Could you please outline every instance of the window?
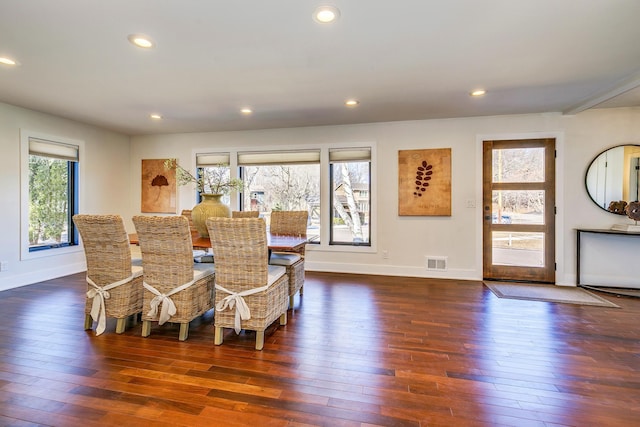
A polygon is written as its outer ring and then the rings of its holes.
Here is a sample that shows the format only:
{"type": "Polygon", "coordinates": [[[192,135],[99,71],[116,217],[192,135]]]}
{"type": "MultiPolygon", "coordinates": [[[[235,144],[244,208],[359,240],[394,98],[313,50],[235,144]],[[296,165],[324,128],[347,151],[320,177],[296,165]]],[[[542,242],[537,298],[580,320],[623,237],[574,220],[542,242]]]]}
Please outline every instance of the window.
{"type": "Polygon", "coordinates": [[[372,201],[372,185],[376,184],[372,172],[372,163],[375,159],[373,145],[359,145],[347,148],[330,146],[294,149],[289,146],[282,146],[269,151],[236,151],[232,149],[225,153],[196,154],[198,173],[202,173],[215,167],[223,167],[225,173],[242,178],[245,188],[236,200],[227,201],[234,209],[246,211],[258,211],[269,227],[271,212],[275,210],[308,210],[307,238],[321,250],[372,252],[376,249],[371,237],[375,232],[371,218],[375,205],[372,201]]]}
{"type": "Polygon", "coordinates": [[[32,252],[78,245],[78,237],[71,217],[78,212],[78,189],[79,147],[72,144],[28,136],[26,140],[28,145],[28,153],[27,224],[28,252],[32,252]]]}
{"type": "Polygon", "coordinates": [[[307,235],[311,242],[320,243],[320,150],[298,150],[291,151],[251,152],[238,153],[238,162],[241,176],[245,183],[245,190],[241,204],[242,211],[259,211],[261,216],[269,223],[270,211],[275,210],[307,210],[309,214],[307,235]]]}
{"type": "Polygon", "coordinates": [[[333,149],[329,151],[331,200],[331,217],[330,244],[357,245],[371,246],[370,209],[371,148],[355,148],[353,149],[333,149]]]}
{"type": "MultiPolygon", "coordinates": [[[[230,169],[229,165],[230,157],[230,153],[208,153],[206,154],[198,154],[196,157],[196,162],[198,178],[207,175],[211,180],[204,179],[205,183],[209,182],[228,181],[230,178],[230,169]]],[[[230,205],[230,194],[225,194],[221,199],[223,203],[230,205]]],[[[198,193],[198,202],[201,202],[201,195],[198,193]]],[[[205,192],[209,191],[205,184],[205,192]]]]}

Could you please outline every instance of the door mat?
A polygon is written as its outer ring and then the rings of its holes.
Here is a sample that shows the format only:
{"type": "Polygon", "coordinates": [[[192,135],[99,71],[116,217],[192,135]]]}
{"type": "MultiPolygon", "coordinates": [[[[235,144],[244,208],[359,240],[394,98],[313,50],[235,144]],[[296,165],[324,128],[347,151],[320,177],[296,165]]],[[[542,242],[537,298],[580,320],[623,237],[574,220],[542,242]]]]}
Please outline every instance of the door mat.
{"type": "Polygon", "coordinates": [[[499,298],[515,299],[539,301],[563,303],[619,308],[619,306],[601,297],[581,288],[563,286],[501,282],[492,282],[484,281],[483,283],[499,298]]]}

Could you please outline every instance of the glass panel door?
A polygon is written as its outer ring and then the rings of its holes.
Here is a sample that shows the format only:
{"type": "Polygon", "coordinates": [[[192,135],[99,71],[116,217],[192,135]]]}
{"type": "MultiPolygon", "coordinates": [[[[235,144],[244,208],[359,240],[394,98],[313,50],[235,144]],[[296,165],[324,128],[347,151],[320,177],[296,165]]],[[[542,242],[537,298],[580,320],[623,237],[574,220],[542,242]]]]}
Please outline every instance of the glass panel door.
{"type": "Polygon", "coordinates": [[[555,140],[551,139],[538,140],[484,141],[483,154],[483,277],[487,279],[555,282],[554,223],[555,171],[555,140]]]}

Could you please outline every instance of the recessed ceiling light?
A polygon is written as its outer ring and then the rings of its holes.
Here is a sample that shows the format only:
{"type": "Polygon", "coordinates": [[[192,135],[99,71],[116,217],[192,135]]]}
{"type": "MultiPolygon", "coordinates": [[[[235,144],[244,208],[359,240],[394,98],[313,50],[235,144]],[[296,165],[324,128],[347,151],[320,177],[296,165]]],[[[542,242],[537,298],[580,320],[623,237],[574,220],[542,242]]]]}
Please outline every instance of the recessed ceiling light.
{"type": "Polygon", "coordinates": [[[313,17],[315,21],[323,24],[327,23],[331,23],[338,19],[340,15],[340,12],[335,6],[327,5],[316,8],[313,14],[313,17]]]}
{"type": "Polygon", "coordinates": [[[141,34],[132,34],[128,36],[128,40],[133,44],[139,47],[143,48],[147,48],[147,49],[155,47],[155,44],[153,40],[149,37],[145,35],[141,34]]]}
{"type": "Polygon", "coordinates": [[[359,101],[354,99],[350,99],[344,102],[347,107],[354,107],[358,105],[359,103],[359,101]]]}
{"type": "Polygon", "coordinates": [[[253,110],[249,108],[243,108],[239,111],[243,114],[247,115],[253,113],[253,110]]]}
{"type": "Polygon", "coordinates": [[[470,95],[476,97],[482,96],[486,94],[486,90],[482,89],[478,89],[471,92],[470,95]]]}
{"type": "Polygon", "coordinates": [[[17,62],[7,57],[0,57],[0,63],[12,66],[17,65],[17,62]]]}
{"type": "Polygon", "coordinates": [[[152,114],[151,113],[150,118],[156,120],[161,120],[162,118],[163,117],[159,114],[152,114]]]}

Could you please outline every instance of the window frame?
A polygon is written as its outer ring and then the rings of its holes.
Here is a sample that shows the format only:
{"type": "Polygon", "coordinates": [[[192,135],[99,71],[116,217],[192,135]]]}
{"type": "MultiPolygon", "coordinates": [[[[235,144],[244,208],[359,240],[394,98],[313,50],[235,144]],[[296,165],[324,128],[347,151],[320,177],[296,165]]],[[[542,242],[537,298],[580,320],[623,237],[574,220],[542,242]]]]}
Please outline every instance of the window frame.
{"type": "Polygon", "coordinates": [[[25,260],[59,255],[83,251],[79,237],[72,220],[72,216],[80,211],[80,194],[81,182],[83,182],[84,170],[83,165],[84,141],[46,134],[24,129],[20,129],[20,199],[21,203],[20,216],[20,259],[25,260]],[[30,143],[31,139],[40,141],[77,147],[78,158],[76,162],[68,162],[69,182],[69,203],[68,220],[69,243],[47,245],[35,247],[31,247],[29,243],[29,207],[30,203],[29,182],[30,170],[29,166],[30,150],[30,143]]]}

